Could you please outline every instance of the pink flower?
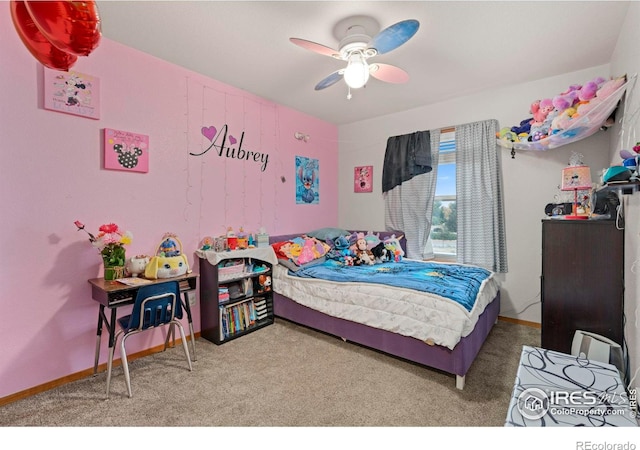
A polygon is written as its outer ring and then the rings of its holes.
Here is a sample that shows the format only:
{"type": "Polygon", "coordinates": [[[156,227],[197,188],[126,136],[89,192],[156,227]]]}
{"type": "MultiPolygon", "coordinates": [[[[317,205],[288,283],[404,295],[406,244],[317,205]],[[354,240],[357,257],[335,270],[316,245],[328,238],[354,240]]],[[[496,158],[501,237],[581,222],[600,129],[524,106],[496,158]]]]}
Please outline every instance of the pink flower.
{"type": "Polygon", "coordinates": [[[101,252],[107,251],[107,252],[111,251],[114,247],[121,247],[130,244],[132,240],[132,234],[129,232],[123,232],[116,224],[112,223],[105,224],[99,227],[99,232],[96,236],[85,230],[85,225],[79,221],[75,221],[74,223],[78,229],[78,231],[83,230],[89,235],[89,239],[93,246],[97,248],[101,252]]]}
{"type": "Polygon", "coordinates": [[[113,223],[108,223],[110,224],[105,224],[101,226],[100,225],[99,231],[106,234],[116,233],[120,232],[117,225],[113,223]]]}
{"type": "Polygon", "coordinates": [[[78,230],[78,231],[83,230],[88,234],[90,242],[94,243],[96,240],[95,236],[91,233],[85,230],[85,225],[81,222],[78,220],[77,219],[74,223],[76,226],[78,230]]]}

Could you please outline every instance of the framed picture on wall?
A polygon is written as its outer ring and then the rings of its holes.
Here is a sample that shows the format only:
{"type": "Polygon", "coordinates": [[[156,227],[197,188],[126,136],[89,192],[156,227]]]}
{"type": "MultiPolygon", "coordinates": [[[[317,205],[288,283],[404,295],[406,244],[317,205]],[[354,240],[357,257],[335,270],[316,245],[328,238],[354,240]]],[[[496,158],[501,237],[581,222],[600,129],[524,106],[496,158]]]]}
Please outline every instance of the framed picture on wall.
{"type": "Polygon", "coordinates": [[[49,69],[44,67],[44,108],[50,110],[95,119],[100,119],[100,85],[99,78],[97,77],[73,71],[63,72],[49,69]]]}
{"type": "Polygon", "coordinates": [[[296,156],[295,165],[296,163],[296,204],[319,204],[319,160],[300,156],[296,156]]]}
{"type": "Polygon", "coordinates": [[[372,184],[373,170],[373,166],[358,166],[354,168],[354,193],[367,193],[372,192],[373,188],[372,184]]]}
{"type": "Polygon", "coordinates": [[[129,171],[136,172],[148,172],[149,164],[149,136],[130,132],[104,128],[104,169],[129,171]]]}

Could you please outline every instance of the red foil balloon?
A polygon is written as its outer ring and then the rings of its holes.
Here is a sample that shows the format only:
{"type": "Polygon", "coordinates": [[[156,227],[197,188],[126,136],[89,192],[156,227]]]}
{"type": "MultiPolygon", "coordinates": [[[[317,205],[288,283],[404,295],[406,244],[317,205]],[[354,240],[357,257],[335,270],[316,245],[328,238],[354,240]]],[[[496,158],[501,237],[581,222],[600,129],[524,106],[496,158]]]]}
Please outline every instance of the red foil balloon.
{"type": "Polygon", "coordinates": [[[94,1],[73,1],[69,0],[51,1],[25,0],[26,7],[39,30],[53,45],[65,52],[81,56],[87,56],[98,46],[101,35],[101,26],[97,7],[94,1]]]}
{"type": "Polygon", "coordinates": [[[10,7],[12,20],[20,38],[30,52],[40,63],[49,68],[57,70],[68,71],[77,60],[77,56],[63,51],[54,46],[39,30],[33,21],[26,7],[24,1],[11,0],[10,7]]]}

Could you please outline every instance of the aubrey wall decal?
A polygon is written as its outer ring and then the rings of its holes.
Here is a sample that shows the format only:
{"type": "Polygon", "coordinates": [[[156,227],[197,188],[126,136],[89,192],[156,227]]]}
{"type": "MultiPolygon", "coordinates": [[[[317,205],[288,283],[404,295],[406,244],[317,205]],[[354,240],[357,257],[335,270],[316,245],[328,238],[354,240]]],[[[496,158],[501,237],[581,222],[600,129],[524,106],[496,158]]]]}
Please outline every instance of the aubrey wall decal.
{"type": "Polygon", "coordinates": [[[188,153],[193,156],[201,156],[208,152],[211,148],[215,148],[219,157],[224,156],[228,158],[242,160],[251,161],[261,163],[260,169],[264,172],[267,166],[269,155],[265,153],[253,151],[241,148],[244,138],[244,130],[242,133],[239,141],[233,136],[228,133],[228,127],[226,123],[219,132],[215,126],[202,127],[201,132],[204,137],[211,141],[211,145],[203,151],[199,153],[188,153]],[[238,143],[237,148],[231,147],[238,143]],[[229,144],[226,146],[228,138],[229,144]]]}

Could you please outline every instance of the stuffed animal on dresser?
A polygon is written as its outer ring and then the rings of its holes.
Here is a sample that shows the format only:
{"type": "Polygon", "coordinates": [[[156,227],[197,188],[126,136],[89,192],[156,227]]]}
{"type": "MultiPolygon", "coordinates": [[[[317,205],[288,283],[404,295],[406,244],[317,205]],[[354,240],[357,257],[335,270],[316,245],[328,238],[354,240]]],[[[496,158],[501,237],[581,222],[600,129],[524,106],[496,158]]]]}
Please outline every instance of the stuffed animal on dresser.
{"type": "Polygon", "coordinates": [[[258,292],[260,293],[269,292],[271,289],[272,279],[271,281],[271,276],[267,275],[259,275],[259,287],[258,292]]]}
{"type": "Polygon", "coordinates": [[[133,257],[132,257],[127,260],[125,266],[127,274],[132,277],[137,277],[141,274],[144,274],[147,265],[150,261],[150,256],[144,255],[138,255],[133,257]]]}

